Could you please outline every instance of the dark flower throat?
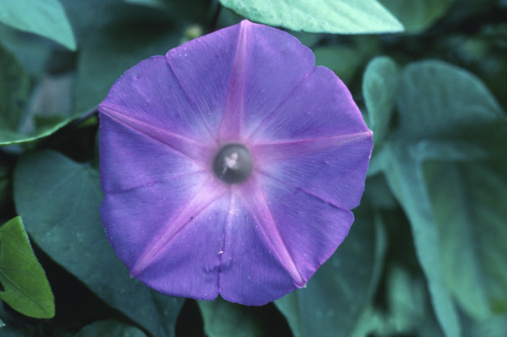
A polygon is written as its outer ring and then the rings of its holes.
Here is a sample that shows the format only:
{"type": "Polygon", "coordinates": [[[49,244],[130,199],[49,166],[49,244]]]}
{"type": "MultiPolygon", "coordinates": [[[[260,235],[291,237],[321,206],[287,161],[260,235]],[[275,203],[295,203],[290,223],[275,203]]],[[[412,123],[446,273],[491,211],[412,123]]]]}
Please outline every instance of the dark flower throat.
{"type": "Polygon", "coordinates": [[[227,183],[231,184],[240,183],[246,180],[252,172],[253,168],[253,164],[251,155],[247,148],[239,144],[230,144],[221,148],[217,155],[215,157],[213,164],[213,171],[217,177],[227,183]]]}

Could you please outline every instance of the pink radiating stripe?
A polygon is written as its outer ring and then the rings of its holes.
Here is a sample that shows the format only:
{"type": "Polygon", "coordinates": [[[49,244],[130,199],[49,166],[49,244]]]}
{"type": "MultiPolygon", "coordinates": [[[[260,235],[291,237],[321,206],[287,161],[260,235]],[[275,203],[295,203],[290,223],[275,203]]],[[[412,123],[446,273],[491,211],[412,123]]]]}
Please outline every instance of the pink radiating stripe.
{"type": "Polygon", "coordinates": [[[233,72],[229,89],[227,101],[223,118],[220,128],[218,139],[222,141],[239,141],[242,127],[243,110],[246,70],[246,61],[248,54],[247,47],[251,23],[244,21],[240,22],[240,30],[238,36],[238,42],[233,67],[233,72]]]}
{"type": "Polygon", "coordinates": [[[252,177],[245,184],[242,196],[245,198],[252,213],[263,232],[266,240],[270,245],[281,263],[292,276],[297,286],[302,287],[305,283],[279,231],[268,204],[266,195],[256,178],[252,177]]]}
{"type": "Polygon", "coordinates": [[[106,114],[115,120],[143,134],[164,144],[183,155],[194,161],[198,165],[202,167],[210,155],[214,151],[211,147],[191,139],[171,132],[164,129],[127,116],[107,106],[101,105],[100,108],[102,113],[106,114]]]}
{"type": "Polygon", "coordinates": [[[264,143],[256,143],[251,146],[251,150],[263,165],[275,161],[299,156],[328,149],[345,145],[354,142],[363,140],[371,136],[371,131],[366,131],[352,134],[342,135],[330,137],[309,139],[283,141],[264,143]]]}
{"type": "Polygon", "coordinates": [[[216,137],[212,132],[208,124],[202,114],[201,110],[197,106],[197,105],[187,90],[182,83],[180,79],[177,75],[171,62],[171,58],[168,56],[170,51],[166,55],[165,59],[167,63],[172,74],[176,80],[180,89],[183,93],[186,99],[189,103],[194,109],[197,113],[200,120],[206,129],[210,137],[218,146],[218,141],[216,137]]]}
{"type": "Polygon", "coordinates": [[[174,212],[172,213],[177,215],[169,219],[162,229],[146,247],[146,249],[140,256],[130,271],[131,276],[135,277],[142,273],[152,262],[156,261],[159,254],[164,251],[164,247],[181,231],[190,223],[198,220],[197,218],[202,212],[208,208],[215,202],[221,199],[229,190],[225,184],[218,183],[215,181],[209,181],[201,187],[196,189],[196,195],[192,199],[185,203],[183,209],[174,212]]]}
{"type": "Polygon", "coordinates": [[[245,137],[246,141],[249,142],[254,138],[261,129],[272,120],[277,117],[277,112],[282,107],[292,98],[296,96],[295,94],[301,85],[303,85],[308,78],[313,75],[317,68],[314,67],[306,74],[296,83],[294,85],[292,89],[288,92],[286,94],[274,108],[269,113],[265,115],[259,123],[253,129],[248,131],[249,134],[245,137]]]}

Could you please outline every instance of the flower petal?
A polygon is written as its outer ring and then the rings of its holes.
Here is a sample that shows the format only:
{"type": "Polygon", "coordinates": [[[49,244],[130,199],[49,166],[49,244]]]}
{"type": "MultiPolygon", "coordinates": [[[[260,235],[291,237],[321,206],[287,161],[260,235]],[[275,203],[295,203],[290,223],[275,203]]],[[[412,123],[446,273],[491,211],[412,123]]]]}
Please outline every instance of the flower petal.
{"type": "Polygon", "coordinates": [[[240,33],[240,24],[220,30],[207,36],[195,39],[181,46],[168,51],[166,58],[172,72],[177,79],[180,86],[192,106],[192,111],[198,115],[206,126],[210,135],[217,139],[227,104],[232,78],[234,74],[236,53],[238,46],[238,37],[240,33]]]}
{"type": "Polygon", "coordinates": [[[372,133],[366,126],[359,111],[346,87],[330,70],[318,66],[312,73],[293,90],[292,95],[294,99],[285,101],[276,112],[265,119],[249,140],[252,144],[251,150],[256,160],[255,170],[275,179],[288,186],[308,192],[336,206],[349,210],[358,205],[364,188],[364,183],[372,146],[372,133]]]}
{"type": "Polygon", "coordinates": [[[277,107],[286,100],[292,99],[291,91],[314,70],[315,58],[311,50],[301,44],[296,38],[285,32],[267,26],[255,24],[245,20],[241,22],[241,32],[238,38],[238,47],[235,62],[235,71],[233,81],[229,95],[229,102],[224,120],[225,125],[221,131],[221,139],[231,138],[227,130],[236,129],[240,131],[239,138],[244,138],[254,130],[265,117],[276,112],[277,107]],[[237,123],[241,124],[238,129],[237,123]]]}
{"type": "Polygon", "coordinates": [[[194,113],[195,109],[182,90],[178,80],[173,74],[166,59],[162,56],[155,56],[138,64],[124,73],[115,83],[105,99],[99,106],[99,111],[115,117],[124,123],[135,127],[144,129],[154,136],[159,132],[164,132],[168,135],[180,136],[180,138],[197,140],[204,145],[212,141],[204,123],[200,122],[194,113]]]}
{"type": "Polygon", "coordinates": [[[304,286],[309,278],[324,261],[332,254],[345,237],[353,221],[352,213],[334,206],[305,192],[288,187],[268,177],[259,176],[257,180],[249,180],[235,199],[227,223],[223,256],[223,262],[220,274],[220,293],[226,300],[251,305],[261,305],[280,297],[291,291],[304,286]]]}
{"type": "Polygon", "coordinates": [[[291,91],[289,99],[283,101],[272,114],[267,115],[249,137],[249,142],[256,143],[278,142],[286,140],[297,140],[343,136],[369,131],[364,122],[360,112],[346,87],[331,70],[323,67],[317,67],[291,91]]]}
{"type": "Polygon", "coordinates": [[[216,135],[221,142],[239,141],[252,130],[268,115],[274,112],[279,104],[287,99],[292,89],[309,75],[314,67],[315,58],[310,49],[303,46],[296,38],[285,32],[269,27],[252,23],[245,20],[238,25],[221,30],[204,38],[196,39],[167,53],[168,61],[189,98],[206,123],[212,135],[216,135]]]}
{"type": "Polygon", "coordinates": [[[291,274],[284,265],[277,252],[278,247],[274,246],[268,238],[259,219],[253,212],[248,201],[240,194],[235,194],[228,210],[224,246],[222,250],[222,263],[220,273],[220,294],[226,300],[247,305],[263,305],[279,297],[296,288],[291,274]]]}
{"type": "Polygon", "coordinates": [[[370,132],[365,132],[345,141],[333,143],[332,141],[322,142],[318,141],[308,142],[303,152],[298,143],[289,144],[267,145],[263,148],[270,158],[277,158],[278,160],[267,160],[256,167],[257,171],[293,189],[303,191],[337,207],[347,210],[354,208],[358,205],[364,189],[364,185],[372,144],[372,137],[370,132]]]}
{"type": "MultiPolygon", "coordinates": [[[[207,169],[203,162],[206,156],[211,157],[212,150],[206,150],[195,144],[180,144],[186,153],[194,157],[200,157],[199,162],[167,145],[159,139],[155,138],[130,127],[107,114],[100,112],[100,167],[102,188],[105,193],[112,192],[126,191],[138,187],[154,185],[161,182],[181,179],[186,175],[190,175],[207,169]]],[[[155,135],[160,138],[160,132],[155,135]]]]}
{"type": "Polygon", "coordinates": [[[199,174],[191,179],[186,178],[135,189],[120,193],[107,193],[101,208],[101,212],[108,237],[117,254],[125,263],[133,276],[141,280],[151,287],[166,294],[180,296],[189,296],[201,299],[214,299],[218,293],[218,276],[221,258],[219,253],[223,246],[226,213],[222,209],[227,209],[230,197],[222,184],[205,183],[210,180],[199,174]]]}

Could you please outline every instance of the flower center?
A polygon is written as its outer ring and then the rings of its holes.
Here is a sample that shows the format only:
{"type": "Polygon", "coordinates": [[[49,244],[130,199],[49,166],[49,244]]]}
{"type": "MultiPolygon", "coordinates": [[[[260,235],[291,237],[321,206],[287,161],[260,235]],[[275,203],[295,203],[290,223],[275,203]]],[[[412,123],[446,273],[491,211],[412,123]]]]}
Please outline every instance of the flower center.
{"type": "Polygon", "coordinates": [[[231,184],[240,183],[246,180],[252,172],[253,168],[253,164],[251,155],[247,148],[239,144],[230,144],[221,148],[217,155],[215,157],[213,164],[213,171],[217,177],[227,183],[231,184]]]}

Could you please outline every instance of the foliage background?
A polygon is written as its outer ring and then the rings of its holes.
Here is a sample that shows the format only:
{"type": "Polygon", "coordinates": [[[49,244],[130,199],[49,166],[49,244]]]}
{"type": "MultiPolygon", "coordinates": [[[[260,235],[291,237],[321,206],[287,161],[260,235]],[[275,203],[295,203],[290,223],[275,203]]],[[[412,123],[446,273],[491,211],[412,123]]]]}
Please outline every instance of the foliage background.
{"type": "Polygon", "coordinates": [[[507,327],[507,97],[507,0],[385,0],[337,1],[197,0],[182,1],[170,0],[9,0],[0,2],[0,225],[0,336],[8,336],[292,336],[331,336],[506,337],[507,327]],[[102,196],[98,176],[96,105],[104,98],[115,79],[138,62],[214,30],[237,23],[243,18],[284,28],[315,52],[317,65],[329,67],[347,84],[374,134],[375,145],[362,203],[355,211],[356,220],[346,241],[303,288],[263,307],[246,307],[219,300],[208,302],[163,296],[133,279],[111,249],[104,234],[98,211],[102,196]]]}

